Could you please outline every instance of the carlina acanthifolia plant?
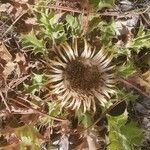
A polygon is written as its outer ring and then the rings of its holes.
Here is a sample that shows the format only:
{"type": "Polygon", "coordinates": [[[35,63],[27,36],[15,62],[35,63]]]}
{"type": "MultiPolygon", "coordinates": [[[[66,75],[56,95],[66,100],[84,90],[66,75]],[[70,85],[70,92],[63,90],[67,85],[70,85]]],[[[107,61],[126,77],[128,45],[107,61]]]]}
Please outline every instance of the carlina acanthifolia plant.
{"type": "Polygon", "coordinates": [[[84,39],[84,47],[83,51],[77,44],[77,40],[75,40],[75,44],[71,47],[67,42],[63,43],[60,47],[57,48],[56,52],[56,56],[54,60],[51,60],[51,69],[50,80],[52,92],[53,94],[57,94],[59,99],[62,101],[62,106],[73,109],[78,109],[82,107],[84,111],[96,110],[96,101],[98,101],[104,106],[111,94],[115,93],[115,90],[113,89],[114,85],[114,75],[112,71],[113,67],[113,66],[110,65],[111,59],[112,61],[112,56],[108,56],[107,52],[103,47],[101,50],[97,50],[88,43],[86,39],[84,39]]]}
{"type": "MultiPolygon", "coordinates": [[[[42,9],[36,10],[36,16],[39,28],[33,30],[28,34],[23,36],[23,44],[28,48],[32,49],[32,52],[35,57],[40,56],[39,60],[45,63],[42,71],[42,75],[46,81],[40,79],[40,88],[38,92],[36,86],[30,88],[37,91],[36,96],[44,89],[48,89],[48,95],[44,95],[45,99],[41,98],[39,102],[46,102],[47,104],[46,108],[50,116],[66,119],[68,123],[58,123],[47,116],[40,116],[39,122],[40,126],[44,126],[46,134],[50,127],[54,132],[52,133],[53,137],[48,139],[51,141],[55,140],[56,134],[55,127],[60,126],[56,129],[61,133],[58,138],[61,142],[59,143],[65,143],[68,139],[68,145],[63,149],[67,150],[69,146],[69,142],[76,146],[79,146],[80,141],[69,141],[72,137],[75,138],[77,134],[82,140],[90,145],[98,145],[97,148],[108,145],[108,150],[120,149],[127,150],[133,150],[134,145],[139,145],[143,135],[141,130],[138,128],[136,123],[128,123],[128,114],[126,110],[128,104],[127,100],[133,100],[133,96],[126,93],[122,87],[117,81],[115,75],[123,77],[127,77],[136,71],[129,61],[126,51],[131,52],[127,49],[122,49],[117,47],[111,42],[114,34],[113,29],[114,31],[113,20],[110,25],[98,16],[91,16],[91,18],[86,18],[89,26],[87,29],[92,29],[83,36],[80,19],[81,15],[72,15],[67,12],[66,14],[62,13],[61,14],[56,11],[42,9]],[[120,60],[119,58],[123,55],[126,59],[120,60]],[[108,136],[109,141],[105,140],[106,136],[108,136]],[[98,137],[103,140],[97,141],[98,137]],[[119,69],[115,69],[117,65],[119,69]],[[135,133],[139,133],[137,137],[135,133]],[[93,140],[93,144],[89,142],[93,140]]],[[[49,131],[48,134],[52,134],[49,131]]]]}

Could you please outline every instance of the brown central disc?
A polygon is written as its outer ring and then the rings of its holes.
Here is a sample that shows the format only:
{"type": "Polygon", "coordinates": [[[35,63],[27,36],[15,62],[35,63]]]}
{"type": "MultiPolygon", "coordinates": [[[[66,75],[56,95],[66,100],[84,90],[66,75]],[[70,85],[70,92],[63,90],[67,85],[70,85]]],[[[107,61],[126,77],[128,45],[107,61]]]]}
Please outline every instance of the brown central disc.
{"type": "Polygon", "coordinates": [[[99,71],[97,67],[98,66],[94,66],[88,65],[83,62],[79,60],[74,60],[68,64],[65,70],[66,79],[69,81],[71,87],[75,90],[78,89],[76,90],[88,91],[94,88],[95,89],[99,87],[100,79],[101,81],[101,76],[99,71]]]}

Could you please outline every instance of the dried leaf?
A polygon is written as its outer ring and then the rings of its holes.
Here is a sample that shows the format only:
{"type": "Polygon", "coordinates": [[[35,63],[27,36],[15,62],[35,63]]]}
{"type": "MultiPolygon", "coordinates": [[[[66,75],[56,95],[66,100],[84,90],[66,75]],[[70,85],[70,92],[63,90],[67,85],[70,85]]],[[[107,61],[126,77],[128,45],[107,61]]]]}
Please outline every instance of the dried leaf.
{"type": "Polygon", "coordinates": [[[8,8],[12,5],[9,3],[4,4],[0,5],[0,12],[7,12],[8,8]]]}
{"type": "Polygon", "coordinates": [[[137,83],[142,87],[144,87],[147,94],[150,95],[150,70],[149,70],[143,74],[142,75],[142,76],[137,78],[137,83]]]}
{"type": "Polygon", "coordinates": [[[37,21],[36,18],[27,18],[25,21],[26,24],[37,25],[37,21]]]}
{"type": "Polygon", "coordinates": [[[7,49],[3,42],[0,41],[0,58],[6,61],[6,62],[11,61],[12,57],[8,50],[7,49]]]}
{"type": "Polygon", "coordinates": [[[5,67],[4,71],[3,72],[4,77],[7,78],[15,69],[15,64],[12,62],[8,62],[5,67]]]}

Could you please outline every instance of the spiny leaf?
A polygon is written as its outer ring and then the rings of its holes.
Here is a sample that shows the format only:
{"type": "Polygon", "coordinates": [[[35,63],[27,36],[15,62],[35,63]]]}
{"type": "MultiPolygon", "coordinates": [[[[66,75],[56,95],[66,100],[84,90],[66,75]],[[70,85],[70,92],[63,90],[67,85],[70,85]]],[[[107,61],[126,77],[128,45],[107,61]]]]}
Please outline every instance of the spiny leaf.
{"type": "Polygon", "coordinates": [[[70,26],[71,27],[75,29],[79,27],[79,22],[77,18],[78,17],[73,17],[73,16],[68,14],[66,17],[66,20],[67,22],[70,26]]]}
{"type": "Polygon", "coordinates": [[[128,61],[128,62],[124,64],[118,68],[118,71],[121,76],[127,77],[131,75],[136,72],[135,68],[132,62],[130,61],[128,61]]]}
{"type": "Polygon", "coordinates": [[[35,74],[34,72],[33,82],[36,83],[41,84],[43,80],[43,76],[45,75],[41,74],[35,74]]]}
{"type": "Polygon", "coordinates": [[[115,0],[90,0],[90,4],[94,6],[95,8],[99,8],[100,9],[104,7],[111,7],[113,4],[115,0]]]}
{"type": "Polygon", "coordinates": [[[55,40],[59,41],[63,41],[66,40],[66,37],[64,29],[62,22],[59,21],[62,16],[65,13],[56,13],[53,11],[49,12],[46,8],[45,12],[44,10],[38,11],[40,10],[35,10],[35,14],[37,18],[40,28],[41,26],[41,30],[44,34],[44,37],[54,41],[55,40]]]}
{"type": "Polygon", "coordinates": [[[35,54],[40,53],[38,52],[43,53],[45,51],[44,44],[43,40],[42,39],[40,40],[37,38],[33,30],[27,34],[23,35],[22,36],[22,42],[26,48],[29,47],[31,47],[34,51],[35,54]]]}
{"type": "Polygon", "coordinates": [[[101,20],[100,20],[99,16],[97,17],[94,16],[94,18],[93,16],[89,22],[89,28],[88,32],[92,31],[93,30],[98,27],[99,24],[101,20]]]}
{"type": "Polygon", "coordinates": [[[69,14],[67,15],[66,16],[66,20],[67,24],[66,24],[68,31],[70,28],[73,35],[74,35],[78,34],[81,30],[80,31],[81,27],[80,22],[79,23],[79,18],[73,16],[69,14]]]}
{"type": "Polygon", "coordinates": [[[31,80],[32,84],[30,85],[24,83],[24,86],[26,91],[31,93],[34,94],[35,92],[40,90],[42,85],[42,83],[44,80],[44,75],[42,74],[36,74],[34,73],[31,80]]]}
{"type": "Polygon", "coordinates": [[[138,128],[136,123],[132,122],[127,123],[127,119],[128,115],[126,111],[123,115],[116,117],[108,117],[109,129],[109,135],[110,143],[108,147],[108,150],[134,150],[135,146],[137,146],[141,144],[143,137],[143,133],[142,129],[138,128]]]}
{"type": "MultiPolygon", "coordinates": [[[[56,117],[61,114],[61,111],[60,104],[59,104],[56,102],[47,102],[48,106],[48,113],[51,117],[52,116],[56,117]]],[[[53,125],[54,121],[55,120],[53,120],[49,117],[48,116],[44,116],[40,118],[40,124],[43,125],[53,125]]]]}
{"type": "Polygon", "coordinates": [[[143,26],[142,25],[139,29],[138,33],[135,38],[134,38],[130,40],[129,39],[127,45],[126,43],[126,48],[133,48],[134,50],[134,52],[135,50],[138,54],[140,50],[140,48],[145,47],[149,48],[150,46],[150,31],[145,31],[143,26]]]}
{"type": "Polygon", "coordinates": [[[112,40],[110,40],[115,34],[114,27],[114,23],[112,19],[109,23],[107,22],[101,21],[99,25],[99,27],[101,31],[101,35],[100,40],[101,38],[102,43],[107,44],[112,40]]]}
{"type": "Polygon", "coordinates": [[[15,129],[15,131],[20,140],[20,150],[26,150],[27,148],[28,147],[29,147],[34,150],[39,150],[39,143],[37,131],[31,126],[25,126],[15,129]]]}
{"type": "Polygon", "coordinates": [[[92,115],[90,113],[86,112],[85,113],[80,110],[82,109],[80,109],[76,111],[76,114],[78,118],[78,121],[86,128],[90,126],[91,124],[92,126],[92,120],[93,122],[92,115]]]}
{"type": "Polygon", "coordinates": [[[89,0],[90,4],[94,6],[94,7],[98,7],[98,5],[100,1],[101,0],[89,0]]]}
{"type": "Polygon", "coordinates": [[[114,3],[115,0],[100,0],[99,5],[98,4],[99,8],[108,7],[112,7],[114,3]]]}

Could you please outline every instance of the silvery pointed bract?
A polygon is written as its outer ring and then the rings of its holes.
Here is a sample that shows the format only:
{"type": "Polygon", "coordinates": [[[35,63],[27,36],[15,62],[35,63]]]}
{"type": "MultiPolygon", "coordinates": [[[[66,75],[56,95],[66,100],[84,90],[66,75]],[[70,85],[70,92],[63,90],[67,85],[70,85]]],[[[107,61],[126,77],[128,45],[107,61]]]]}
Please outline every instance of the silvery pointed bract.
{"type": "Polygon", "coordinates": [[[61,46],[57,48],[56,52],[56,56],[54,60],[51,60],[51,71],[50,76],[51,90],[52,94],[53,94],[57,95],[59,100],[61,100],[62,104],[62,107],[65,107],[73,109],[78,109],[82,107],[85,113],[86,110],[96,110],[96,103],[99,101],[104,106],[111,94],[115,93],[114,88],[113,90],[114,84],[114,75],[112,71],[113,66],[109,66],[112,59],[112,56],[107,57],[107,50],[103,48],[102,49],[97,51],[96,49],[91,47],[87,42],[88,41],[84,40],[84,47],[83,49],[77,46],[77,41],[75,38],[74,46],[72,47],[67,43],[66,42],[62,44],[61,45],[61,46]]]}

